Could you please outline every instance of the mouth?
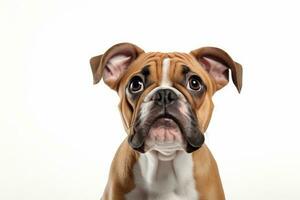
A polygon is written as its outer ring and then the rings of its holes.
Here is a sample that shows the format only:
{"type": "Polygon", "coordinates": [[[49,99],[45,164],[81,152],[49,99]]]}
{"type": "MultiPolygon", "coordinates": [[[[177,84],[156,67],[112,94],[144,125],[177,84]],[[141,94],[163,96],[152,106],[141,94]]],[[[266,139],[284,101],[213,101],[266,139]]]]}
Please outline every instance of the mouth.
{"type": "Polygon", "coordinates": [[[142,153],[149,151],[154,150],[167,154],[174,152],[178,150],[184,150],[189,153],[193,152],[201,147],[204,141],[204,137],[195,126],[194,122],[190,122],[193,126],[181,121],[172,115],[168,114],[164,114],[158,116],[151,120],[146,121],[141,126],[140,122],[137,122],[133,129],[133,134],[129,135],[128,141],[132,148],[142,153]]]}
{"type": "Polygon", "coordinates": [[[150,140],[158,144],[170,143],[177,142],[182,142],[183,140],[182,136],[182,132],[179,125],[173,118],[167,117],[161,117],[157,119],[156,119],[152,125],[151,124],[150,129],[146,139],[150,140]]]}

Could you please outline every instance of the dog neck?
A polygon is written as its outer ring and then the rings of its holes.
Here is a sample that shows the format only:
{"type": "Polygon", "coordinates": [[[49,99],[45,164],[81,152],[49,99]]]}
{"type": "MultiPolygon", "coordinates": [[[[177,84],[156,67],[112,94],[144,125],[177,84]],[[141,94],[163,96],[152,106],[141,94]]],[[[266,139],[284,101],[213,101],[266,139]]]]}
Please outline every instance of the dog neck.
{"type": "Polygon", "coordinates": [[[137,186],[132,192],[127,195],[128,199],[141,199],[145,198],[152,199],[182,199],[182,197],[186,197],[183,199],[197,199],[197,193],[195,189],[195,184],[193,174],[193,166],[192,155],[187,153],[183,150],[176,150],[172,152],[169,148],[169,151],[160,149],[160,151],[152,150],[140,155],[138,162],[134,165],[134,180],[137,186]]]}

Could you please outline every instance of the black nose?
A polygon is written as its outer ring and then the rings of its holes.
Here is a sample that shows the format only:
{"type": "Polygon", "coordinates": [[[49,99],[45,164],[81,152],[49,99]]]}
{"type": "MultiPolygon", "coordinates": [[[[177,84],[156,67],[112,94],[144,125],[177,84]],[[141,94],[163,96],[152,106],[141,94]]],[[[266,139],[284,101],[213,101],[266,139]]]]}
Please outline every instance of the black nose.
{"type": "Polygon", "coordinates": [[[170,89],[162,89],[158,90],[153,96],[152,99],[156,104],[161,105],[166,105],[171,104],[178,99],[178,97],[175,92],[170,89]]]}

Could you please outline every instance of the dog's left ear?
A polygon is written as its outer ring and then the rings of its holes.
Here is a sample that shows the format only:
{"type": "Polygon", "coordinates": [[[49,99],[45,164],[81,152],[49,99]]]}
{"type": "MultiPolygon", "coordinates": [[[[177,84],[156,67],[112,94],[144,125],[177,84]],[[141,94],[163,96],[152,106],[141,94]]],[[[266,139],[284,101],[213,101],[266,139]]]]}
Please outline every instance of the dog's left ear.
{"type": "Polygon", "coordinates": [[[242,85],[242,66],[238,63],[232,60],[232,58],[223,50],[218,48],[212,47],[204,47],[192,51],[190,52],[196,59],[205,70],[212,76],[214,81],[215,81],[217,86],[217,90],[221,89],[223,87],[227,84],[229,80],[229,75],[228,77],[229,69],[231,72],[231,76],[234,84],[239,92],[241,91],[242,85]]]}
{"type": "Polygon", "coordinates": [[[130,43],[120,43],[113,46],[106,51],[103,55],[95,56],[90,59],[90,63],[92,70],[94,82],[96,84],[103,78],[104,82],[111,88],[116,90],[118,86],[119,81],[124,73],[129,67],[132,62],[142,53],[145,53],[142,49],[135,45],[130,43]]]}

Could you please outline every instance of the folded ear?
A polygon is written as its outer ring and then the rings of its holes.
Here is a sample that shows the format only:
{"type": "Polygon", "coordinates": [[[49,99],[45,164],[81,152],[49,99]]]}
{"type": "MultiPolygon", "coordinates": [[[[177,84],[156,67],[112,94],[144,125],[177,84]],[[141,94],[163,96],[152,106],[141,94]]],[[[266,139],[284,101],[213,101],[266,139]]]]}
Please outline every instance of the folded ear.
{"type": "Polygon", "coordinates": [[[238,63],[233,61],[231,57],[223,50],[218,48],[212,47],[203,47],[190,52],[205,70],[211,75],[216,83],[217,87],[217,91],[223,87],[228,83],[229,79],[228,72],[229,74],[229,69],[230,69],[233,82],[235,85],[238,91],[240,92],[242,87],[242,66],[238,63]]]}
{"type": "Polygon", "coordinates": [[[90,64],[92,69],[94,84],[97,84],[102,78],[107,85],[113,89],[117,89],[118,82],[124,73],[128,68],[133,61],[144,51],[135,45],[128,43],[122,43],[114,45],[110,48],[102,55],[95,56],[90,59],[90,64]]]}

